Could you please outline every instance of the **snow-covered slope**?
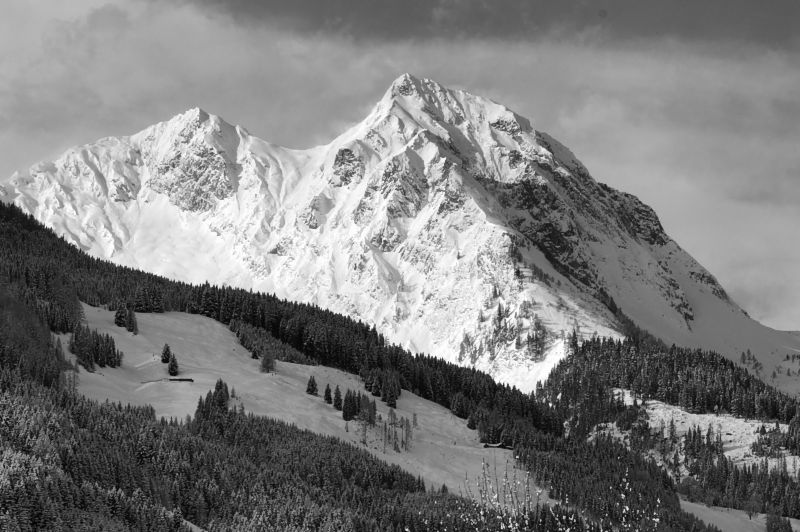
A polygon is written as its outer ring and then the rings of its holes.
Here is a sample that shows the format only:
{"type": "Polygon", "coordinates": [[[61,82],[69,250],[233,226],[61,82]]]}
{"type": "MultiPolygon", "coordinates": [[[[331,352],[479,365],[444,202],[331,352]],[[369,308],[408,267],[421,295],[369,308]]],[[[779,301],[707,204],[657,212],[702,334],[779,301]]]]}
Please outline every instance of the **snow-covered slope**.
{"type": "MultiPolygon", "coordinates": [[[[784,449],[781,453],[782,458],[774,457],[761,457],[754,454],[751,445],[757,441],[760,429],[764,426],[768,429],[772,429],[776,426],[774,422],[764,422],[763,420],[738,418],[729,414],[699,414],[686,411],[677,406],[667,404],[654,399],[644,400],[637,398],[644,407],[651,434],[660,438],[668,437],[670,424],[675,425],[675,433],[680,440],[692,429],[699,428],[704,435],[710,427],[714,435],[720,434],[723,454],[735,465],[739,466],[768,463],[770,468],[780,467],[783,460],[789,465],[791,474],[797,477],[798,471],[793,466],[797,461],[797,456],[784,449]]],[[[589,438],[593,438],[599,433],[605,433],[630,444],[630,431],[621,431],[614,423],[604,423],[596,426],[589,438]]],[[[672,453],[662,454],[657,448],[647,450],[646,455],[652,458],[662,465],[672,457],[672,453]]],[[[634,396],[630,390],[615,389],[616,394],[629,406],[633,404],[634,396]]],[[[785,433],[788,429],[788,424],[777,424],[781,431],[785,433]]],[[[684,460],[684,449],[680,447],[680,458],[684,460]]],[[[684,469],[682,475],[689,473],[684,469]]]]}
{"type": "MultiPolygon", "coordinates": [[[[195,413],[198,399],[213,389],[218,379],[223,379],[236,393],[236,406],[242,406],[247,413],[278,419],[316,433],[336,437],[365,449],[380,459],[423,477],[427,485],[439,487],[444,483],[452,492],[477,493],[475,483],[480,477],[483,463],[496,465],[502,474],[507,464],[512,464],[508,475],[524,481],[525,473],[513,467],[512,451],[498,448],[485,448],[479,440],[477,431],[468,429],[466,421],[455,416],[446,408],[404,390],[394,410],[398,418],[417,419],[419,425],[412,428],[412,448],[398,452],[393,451],[391,445],[384,453],[380,425],[368,429],[367,446],[361,443],[362,433],[352,421],[348,427],[339,412],[324,402],[322,395],[314,397],[305,392],[309,377],[313,375],[322,391],[327,384],[333,389],[360,391],[365,386],[358,376],[323,366],[306,366],[277,361],[275,373],[266,374],[259,371],[259,361],[253,359],[227,327],[206,317],[175,312],[139,315],[139,334],[134,335],[113,324],[114,312],[83,305],[87,324],[102,333],[110,335],[124,355],[122,366],[115,368],[97,368],[95,372],[81,371],[76,374],[78,391],[91,399],[137,405],[152,405],[158,417],[182,419],[195,413]],[[169,382],[166,367],[154,353],[159,353],[166,342],[178,359],[181,378],[190,378],[193,382],[169,382]]],[[[385,420],[388,416],[388,406],[377,400],[377,411],[385,420]]],[[[546,491],[541,502],[547,502],[546,491]]],[[[519,495],[524,496],[524,484],[519,495]]]]}
{"type": "Polygon", "coordinates": [[[640,325],[669,341],[718,349],[733,356],[748,348],[778,358],[800,347],[798,337],[773,331],[749,319],[726,295],[714,278],[665,234],[654,212],[635,198],[596,182],[568,149],[501,104],[403,74],[364,120],[327,145],[307,150],[289,150],[264,141],[197,108],[129,137],[109,138],[70,150],[54,162],[42,163],[15,175],[0,188],[0,200],[16,203],[74,243],[97,256],[183,280],[245,286],[325,307],[376,324],[383,333],[411,348],[488,370],[501,379],[529,390],[563,354],[562,333],[577,329],[583,334],[616,335],[619,327],[610,309],[619,307],[640,325]],[[545,328],[549,332],[543,345],[534,338],[545,328]]]}

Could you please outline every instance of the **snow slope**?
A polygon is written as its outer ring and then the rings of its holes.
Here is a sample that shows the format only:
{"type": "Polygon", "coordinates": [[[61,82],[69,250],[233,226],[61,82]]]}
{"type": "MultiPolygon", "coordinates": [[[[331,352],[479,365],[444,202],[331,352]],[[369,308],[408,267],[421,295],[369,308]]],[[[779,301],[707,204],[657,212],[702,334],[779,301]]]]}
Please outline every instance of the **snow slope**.
{"type": "Polygon", "coordinates": [[[770,330],[747,317],[728,297],[713,277],[665,234],[654,212],[634,197],[597,183],[568,149],[507,108],[492,101],[406,74],[397,79],[365,119],[325,146],[295,151],[268,143],[197,108],[128,137],[108,138],[69,150],[55,161],[38,164],[0,184],[0,200],[16,203],[70,241],[96,256],[182,280],[243,286],[318,305],[374,324],[389,338],[413,349],[484,369],[504,381],[529,391],[563,355],[562,331],[616,336],[620,327],[611,309],[619,307],[638,324],[671,343],[717,349],[733,357],[749,347],[769,372],[787,354],[800,350],[798,336],[770,330]],[[537,321],[549,331],[545,351],[528,347],[537,321]]]}
{"type": "MultiPolygon", "coordinates": [[[[681,439],[691,429],[699,427],[704,435],[710,426],[714,434],[720,434],[723,446],[723,453],[734,464],[738,466],[752,465],[756,463],[762,464],[765,458],[752,455],[751,446],[757,439],[757,432],[764,422],[757,420],[737,418],[727,414],[722,415],[710,414],[694,414],[675,406],[651,399],[645,402],[645,408],[648,418],[648,422],[652,432],[662,431],[662,435],[666,437],[670,423],[674,423],[676,435],[681,439]]],[[[766,514],[755,514],[751,520],[744,511],[706,505],[681,499],[681,508],[704,521],[717,527],[726,532],[762,532],[766,530],[766,514]]],[[[630,436],[628,432],[622,432],[614,424],[599,424],[593,434],[601,432],[614,436],[626,442],[630,436]]],[[[798,457],[784,451],[784,459],[789,473],[796,477],[798,473],[798,457]]],[[[672,457],[662,455],[654,449],[649,451],[648,455],[661,465],[672,457]]],[[[634,404],[632,391],[616,389],[616,393],[620,394],[626,404],[634,404]]],[[[782,468],[782,458],[766,458],[771,468],[782,468]]],[[[800,530],[800,520],[791,519],[793,529],[800,530]]],[[[785,432],[789,426],[780,423],[781,430],[785,432]]],[[[687,475],[688,471],[683,467],[682,475],[687,475]]],[[[773,427],[775,423],[767,423],[767,428],[773,427]]]]}
{"type": "MultiPolygon", "coordinates": [[[[414,430],[410,451],[396,452],[389,447],[384,454],[381,428],[370,429],[366,447],[361,442],[356,423],[350,423],[346,430],[341,414],[323,401],[322,394],[326,384],[345,390],[363,391],[363,384],[358,377],[332,368],[277,362],[276,373],[259,373],[259,360],[254,360],[225,326],[204,316],[173,312],[162,314],[137,314],[139,334],[134,335],[113,324],[114,312],[84,305],[87,324],[92,328],[112,336],[124,355],[123,364],[118,368],[99,368],[92,374],[81,369],[78,375],[78,390],[89,398],[139,405],[153,405],[157,416],[181,418],[194,414],[199,398],[213,389],[217,379],[222,379],[234,390],[239,402],[247,412],[279,419],[320,434],[331,435],[365,448],[377,457],[424,478],[427,486],[439,488],[444,483],[453,492],[467,492],[466,480],[473,494],[484,461],[493,468],[496,464],[501,476],[507,463],[514,463],[511,451],[485,447],[479,442],[477,432],[466,427],[466,422],[439,405],[403,390],[396,409],[397,416],[411,419],[417,414],[418,426],[414,430]],[[194,382],[169,382],[165,364],[160,361],[160,352],[166,342],[178,360],[181,378],[192,378],[194,382]],[[320,395],[314,398],[304,392],[310,375],[314,375],[319,387],[320,395]]],[[[389,416],[386,405],[377,400],[378,413],[385,419],[389,416]]],[[[525,475],[511,466],[509,476],[516,470],[519,480],[525,475]]]]}
{"type": "MultiPolygon", "coordinates": [[[[656,433],[660,430],[663,436],[667,437],[670,424],[674,423],[676,435],[681,438],[691,429],[699,427],[704,435],[710,426],[714,434],[720,434],[723,446],[723,454],[735,465],[740,466],[760,464],[766,459],[771,468],[781,467],[782,458],[766,458],[757,456],[752,453],[751,446],[757,439],[757,434],[762,425],[771,430],[776,424],[755,419],[746,419],[735,417],[729,414],[699,414],[691,413],[676,406],[648,398],[645,402],[645,407],[651,432],[656,433]]],[[[597,426],[595,431],[608,433],[624,440],[629,439],[629,434],[621,432],[615,425],[605,423],[597,426]]],[[[784,450],[783,458],[791,475],[798,476],[798,456],[790,454],[784,450]]],[[[633,396],[632,391],[618,389],[614,391],[621,395],[626,404],[633,405],[633,396]]],[[[663,457],[653,450],[650,455],[659,463],[663,463],[663,457]]],[[[788,424],[778,424],[782,432],[787,432],[788,424]]]]}

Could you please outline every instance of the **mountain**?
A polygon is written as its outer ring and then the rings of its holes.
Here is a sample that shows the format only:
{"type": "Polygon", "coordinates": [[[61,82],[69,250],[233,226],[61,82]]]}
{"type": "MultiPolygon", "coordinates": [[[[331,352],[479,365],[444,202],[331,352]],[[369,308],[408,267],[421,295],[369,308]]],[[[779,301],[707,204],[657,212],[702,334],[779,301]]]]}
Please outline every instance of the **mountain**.
{"type": "MultiPolygon", "coordinates": [[[[563,357],[564,335],[575,329],[582,335],[621,336],[623,315],[668,343],[714,349],[738,360],[739,353],[750,348],[769,373],[789,354],[800,352],[799,336],[771,330],[753,320],[729,298],[716,279],[665,233],[654,211],[634,197],[597,182],[566,147],[511,110],[492,101],[406,74],[396,80],[366,118],[328,144],[303,151],[273,145],[197,107],[129,137],[111,137],[69,150],[53,162],[40,163],[2,183],[0,200],[17,204],[71,242],[98,257],[178,279],[246,287],[321,306],[375,324],[387,337],[410,348],[487,370],[499,379],[529,390],[563,357]]],[[[778,373],[776,384],[791,389],[794,380],[778,373]]]]}

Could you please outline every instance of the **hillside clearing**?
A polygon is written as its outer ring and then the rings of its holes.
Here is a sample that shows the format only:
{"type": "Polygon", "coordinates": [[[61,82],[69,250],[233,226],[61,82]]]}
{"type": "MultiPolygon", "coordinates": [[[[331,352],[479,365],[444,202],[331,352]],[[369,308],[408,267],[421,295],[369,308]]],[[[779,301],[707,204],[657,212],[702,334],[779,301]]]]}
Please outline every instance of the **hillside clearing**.
{"type": "MultiPolygon", "coordinates": [[[[682,437],[693,427],[699,427],[703,433],[710,427],[721,436],[725,456],[738,466],[762,463],[765,458],[753,454],[751,446],[757,439],[757,432],[763,424],[770,429],[776,424],[753,419],[745,419],[726,414],[697,414],[688,412],[678,407],[648,398],[645,405],[651,431],[661,428],[662,433],[666,435],[670,423],[674,421],[677,436],[682,437]]],[[[797,468],[796,457],[787,453],[784,457],[786,459],[789,472],[796,476],[798,472],[797,468]]],[[[628,390],[615,389],[616,393],[623,394],[624,402],[629,405],[633,403],[632,393],[628,390]]],[[[782,458],[767,458],[771,468],[781,466],[782,458]]],[[[779,424],[781,431],[786,432],[789,426],[785,424],[779,424]]],[[[615,431],[616,427],[605,426],[607,430],[615,431]]]]}
{"type": "MultiPolygon", "coordinates": [[[[259,372],[259,360],[254,360],[225,326],[204,316],[173,312],[161,314],[137,314],[139,334],[134,335],[113,324],[113,312],[84,305],[86,320],[90,327],[112,336],[117,346],[125,355],[120,368],[99,368],[93,374],[80,369],[78,386],[81,393],[93,399],[153,406],[157,416],[181,419],[194,414],[198,399],[212,389],[219,378],[227,382],[246,411],[282,420],[321,434],[335,436],[362,447],[361,435],[356,422],[345,423],[340,413],[323,401],[322,393],[327,383],[334,389],[338,384],[343,394],[348,389],[365,392],[360,377],[331,368],[276,362],[276,373],[266,374],[259,372]],[[169,382],[166,366],[159,359],[164,343],[169,344],[178,361],[181,378],[191,378],[194,382],[169,382]],[[305,393],[307,381],[312,374],[319,386],[319,395],[315,398],[305,393]]],[[[450,491],[466,492],[465,478],[469,479],[470,491],[476,492],[475,483],[481,476],[484,461],[501,479],[508,464],[509,476],[525,479],[524,472],[512,469],[513,457],[510,450],[486,448],[479,442],[477,432],[466,427],[466,422],[439,405],[403,390],[396,409],[397,416],[412,420],[415,413],[418,421],[409,451],[395,452],[389,444],[384,454],[382,426],[369,429],[366,448],[374,455],[423,478],[428,488],[446,485],[450,491]]],[[[377,400],[378,414],[387,420],[389,408],[377,400]]]]}

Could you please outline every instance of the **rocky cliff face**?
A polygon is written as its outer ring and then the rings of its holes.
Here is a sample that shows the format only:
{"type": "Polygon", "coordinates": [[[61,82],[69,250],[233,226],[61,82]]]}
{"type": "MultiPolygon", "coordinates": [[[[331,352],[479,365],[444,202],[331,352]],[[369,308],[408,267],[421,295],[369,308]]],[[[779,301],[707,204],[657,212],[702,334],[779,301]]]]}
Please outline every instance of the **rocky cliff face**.
{"type": "Polygon", "coordinates": [[[636,198],[596,182],[568,149],[501,104],[404,74],[396,80],[366,119],[327,145],[299,152],[272,145],[197,108],[126,138],[110,138],[70,150],[54,162],[40,164],[13,176],[0,191],[0,199],[17,203],[71,241],[98,256],[179,279],[240,285],[323,306],[375,324],[390,338],[410,348],[486,369],[502,380],[530,389],[564,355],[562,336],[574,329],[583,334],[618,335],[617,308],[665,340],[737,353],[743,348],[782,343],[784,338],[752,321],[730,300],[715,279],[666,235],[655,213],[636,198]]]}

